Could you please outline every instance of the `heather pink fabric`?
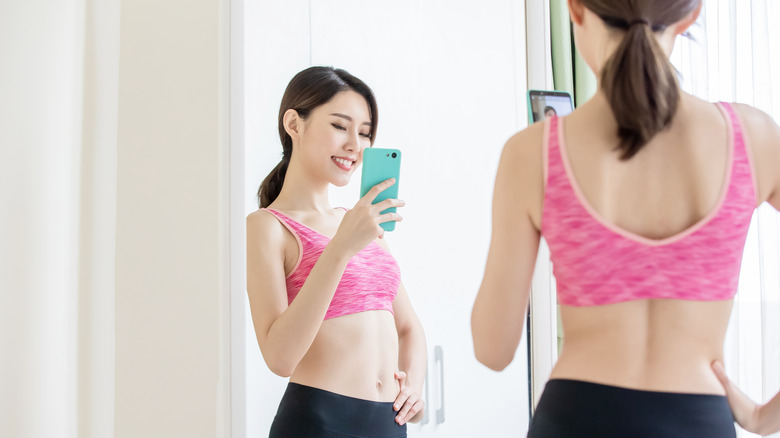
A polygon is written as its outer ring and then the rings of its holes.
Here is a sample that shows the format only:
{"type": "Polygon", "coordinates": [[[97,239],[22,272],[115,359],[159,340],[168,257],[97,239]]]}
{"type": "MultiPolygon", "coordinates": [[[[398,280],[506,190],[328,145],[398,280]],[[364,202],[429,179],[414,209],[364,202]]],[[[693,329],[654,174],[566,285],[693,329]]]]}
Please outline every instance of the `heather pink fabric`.
{"type": "MultiPolygon", "coordinates": [[[[371,243],[350,259],[340,280],[325,317],[327,319],[370,310],[386,310],[393,313],[392,303],[397,293],[400,283],[400,270],[393,256],[375,242],[371,243]]],[[[299,260],[295,267],[286,278],[288,304],[292,303],[299,292],[316,262],[330,239],[318,232],[296,221],[280,211],[269,209],[265,209],[279,219],[295,237],[299,245],[299,260]]]]}
{"type": "Polygon", "coordinates": [[[571,306],[590,306],[644,299],[672,299],[710,301],[732,299],[736,292],[744,245],[757,198],[751,158],[739,119],[730,104],[720,103],[719,107],[729,126],[729,164],[725,183],[716,206],[710,213],[688,229],[664,239],[652,240],[621,229],[603,219],[587,202],[577,185],[567,159],[561,118],[554,118],[547,122],[545,137],[546,181],[542,221],[542,233],[550,248],[559,302],[571,306]]]}

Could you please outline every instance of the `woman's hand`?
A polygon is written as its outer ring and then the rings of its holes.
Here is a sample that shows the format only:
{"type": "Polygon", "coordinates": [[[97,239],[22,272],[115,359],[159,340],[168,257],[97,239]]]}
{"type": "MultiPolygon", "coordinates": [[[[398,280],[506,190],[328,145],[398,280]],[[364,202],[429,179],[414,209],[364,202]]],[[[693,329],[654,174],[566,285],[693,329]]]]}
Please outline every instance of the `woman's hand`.
{"type": "Polygon", "coordinates": [[[384,214],[380,212],[392,207],[402,207],[406,203],[397,199],[387,199],[372,205],[374,200],[381,192],[395,184],[395,179],[391,178],[376,185],[365,194],[355,205],[352,209],[346,212],[336,233],[331,242],[344,250],[349,257],[356,254],[377,238],[383,238],[384,229],[378,224],[389,221],[401,221],[402,217],[397,213],[389,212],[384,214]]]}
{"type": "Polygon", "coordinates": [[[780,398],[776,397],[769,403],[765,405],[760,405],[752,400],[730,381],[725,372],[723,366],[719,361],[712,362],[712,369],[722,385],[725,389],[727,398],[733,415],[736,422],[744,429],[750,432],[765,435],[780,431],[780,419],[775,411],[780,411],[780,398]]]}
{"type": "Polygon", "coordinates": [[[407,375],[405,371],[399,371],[394,373],[394,377],[399,381],[400,391],[394,403],[393,407],[398,413],[395,420],[399,425],[403,425],[408,422],[417,423],[422,419],[423,415],[425,402],[421,398],[419,393],[412,388],[406,385],[407,375]]]}

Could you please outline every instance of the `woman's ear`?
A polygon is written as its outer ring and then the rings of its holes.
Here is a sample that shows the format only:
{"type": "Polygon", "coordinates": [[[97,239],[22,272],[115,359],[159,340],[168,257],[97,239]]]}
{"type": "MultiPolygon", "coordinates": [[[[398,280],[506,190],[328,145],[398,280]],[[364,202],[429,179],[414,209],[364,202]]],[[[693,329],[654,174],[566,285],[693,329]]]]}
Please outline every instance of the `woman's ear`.
{"type": "Polygon", "coordinates": [[[578,25],[582,25],[584,17],[584,5],[578,0],[568,0],[568,6],[570,14],[571,20],[574,24],[578,25]]]}
{"type": "Polygon", "coordinates": [[[691,13],[678,23],[674,25],[674,34],[679,35],[685,33],[691,25],[692,25],[696,22],[700,14],[703,4],[703,0],[698,3],[698,5],[691,13]]]}
{"type": "Polygon", "coordinates": [[[303,120],[295,109],[287,109],[283,117],[283,126],[288,135],[293,139],[297,139],[300,135],[302,131],[303,127],[303,120]]]}

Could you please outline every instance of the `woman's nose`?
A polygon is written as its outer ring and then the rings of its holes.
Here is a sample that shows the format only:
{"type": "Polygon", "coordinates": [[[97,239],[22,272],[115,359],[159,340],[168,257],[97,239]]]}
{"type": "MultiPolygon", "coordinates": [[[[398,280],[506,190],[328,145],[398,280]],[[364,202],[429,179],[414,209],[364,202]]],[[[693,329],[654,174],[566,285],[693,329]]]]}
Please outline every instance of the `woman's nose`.
{"type": "Polygon", "coordinates": [[[345,149],[351,151],[355,152],[359,152],[361,147],[360,138],[360,134],[357,132],[353,133],[349,133],[348,140],[345,145],[345,149]]]}

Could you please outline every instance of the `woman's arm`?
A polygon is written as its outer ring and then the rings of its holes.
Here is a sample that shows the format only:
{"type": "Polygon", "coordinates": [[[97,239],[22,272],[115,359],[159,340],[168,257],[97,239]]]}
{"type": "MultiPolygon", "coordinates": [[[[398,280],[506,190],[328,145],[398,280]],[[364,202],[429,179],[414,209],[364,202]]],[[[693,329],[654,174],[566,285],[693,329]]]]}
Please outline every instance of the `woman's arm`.
{"type": "Polygon", "coordinates": [[[421,397],[427,361],[427,348],[424,330],[412,306],[403,284],[401,284],[393,304],[396,328],[398,333],[399,345],[399,362],[396,377],[400,384],[400,391],[394,403],[394,409],[399,410],[396,420],[400,425],[408,422],[417,423],[422,419],[424,412],[424,402],[421,397]]]}
{"type": "MultiPolygon", "coordinates": [[[[335,236],[324,249],[294,301],[288,307],[284,269],[284,240],[286,231],[270,213],[259,211],[247,216],[247,288],[257,340],[264,358],[271,371],[286,378],[291,375],[315,339],[345,268],[351,257],[384,232],[379,225],[381,211],[390,207],[400,207],[404,202],[394,199],[389,199],[373,205],[371,203],[378,193],[391,185],[394,181],[388,180],[372,188],[344,217],[335,236]]],[[[400,216],[396,213],[386,213],[382,219],[400,220],[400,216]]]]}
{"type": "Polygon", "coordinates": [[[289,377],[310,347],[320,327],[349,258],[346,252],[329,245],[323,252],[293,303],[288,308],[284,268],[284,229],[270,213],[258,211],[247,216],[247,289],[257,341],[265,361],[272,372],[283,377],[289,377]]]}
{"type": "MultiPolygon", "coordinates": [[[[763,112],[747,105],[736,104],[735,106],[745,124],[750,147],[754,160],[754,170],[758,187],[758,203],[767,202],[780,212],[780,127],[773,119],[763,112]]],[[[761,435],[769,435],[780,431],[780,393],[774,396],[768,403],[761,405],[754,402],[729,380],[720,362],[715,362],[712,367],[724,388],[735,420],[746,430],[761,435]]]]}
{"type": "Polygon", "coordinates": [[[507,142],[500,160],[495,183],[493,202],[491,242],[483,280],[474,304],[471,323],[475,355],[480,362],[497,372],[503,369],[513,360],[523,330],[530,292],[530,286],[540,238],[540,234],[533,218],[534,213],[539,214],[543,195],[543,176],[541,153],[541,142],[542,124],[538,124],[516,135],[507,142]]]}
{"type": "Polygon", "coordinates": [[[742,104],[735,104],[734,106],[744,123],[746,129],[749,146],[752,153],[755,176],[758,187],[758,203],[769,202],[775,209],[780,210],[780,160],[780,126],[767,114],[750,106],[742,104]]]}
{"type": "Polygon", "coordinates": [[[780,393],[774,396],[774,398],[764,405],[757,404],[746,395],[735,385],[728,378],[720,362],[714,362],[712,366],[713,370],[725,389],[727,398],[735,420],[741,427],[750,432],[762,435],[769,435],[780,431],[780,393]]]}

